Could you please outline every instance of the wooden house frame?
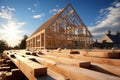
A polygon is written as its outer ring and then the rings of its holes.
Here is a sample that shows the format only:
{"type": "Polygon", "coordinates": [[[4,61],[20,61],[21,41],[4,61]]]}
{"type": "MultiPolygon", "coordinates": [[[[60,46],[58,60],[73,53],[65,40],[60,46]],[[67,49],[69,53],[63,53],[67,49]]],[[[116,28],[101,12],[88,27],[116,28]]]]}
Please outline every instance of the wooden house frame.
{"type": "Polygon", "coordinates": [[[92,36],[91,34],[85,25],[80,18],[71,4],[68,4],[66,7],[60,10],[47,21],[36,30],[26,41],[27,43],[27,49],[33,49],[31,50],[42,49],[49,49],[66,48],[71,48],[69,49],[78,48],[88,48],[92,41],[92,36]]]}

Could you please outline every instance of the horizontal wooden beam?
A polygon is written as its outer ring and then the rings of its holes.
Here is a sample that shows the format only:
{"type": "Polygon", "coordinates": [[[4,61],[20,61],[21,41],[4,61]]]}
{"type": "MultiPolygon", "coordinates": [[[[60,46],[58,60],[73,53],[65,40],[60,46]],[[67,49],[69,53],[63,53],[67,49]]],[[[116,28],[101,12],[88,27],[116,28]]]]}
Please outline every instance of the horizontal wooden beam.
{"type": "Polygon", "coordinates": [[[73,59],[60,57],[49,55],[45,55],[44,57],[48,59],[55,60],[53,61],[59,62],[64,64],[73,65],[71,66],[76,66],[84,68],[90,68],[90,62],[81,60],[77,60],[73,59]]]}
{"type": "Polygon", "coordinates": [[[23,57],[16,54],[15,54],[8,52],[4,52],[5,55],[10,58],[10,61],[11,59],[13,63],[24,73],[29,80],[36,80],[38,76],[39,77],[42,76],[47,75],[47,67],[44,66],[39,64],[39,63],[34,62],[23,57]]]}
{"type": "MultiPolygon", "coordinates": [[[[66,80],[66,78],[62,75],[56,72],[49,69],[47,69],[47,75],[38,77],[35,79],[40,80],[45,80],[43,79],[49,80],[47,79],[52,80],[66,80]]],[[[24,52],[24,53],[22,53],[20,52],[16,54],[18,55],[15,55],[17,60],[19,55],[19,57],[20,57],[24,56],[25,60],[26,58],[28,62],[29,59],[31,59],[35,57],[31,55],[28,55],[24,54],[26,52],[23,51],[22,52],[24,52]]],[[[15,73],[16,70],[13,70],[11,71],[15,73]]],[[[31,66],[33,66],[32,64],[31,66]]],[[[38,74],[37,72],[36,74],[38,74]]],[[[40,64],[39,63],[39,65],[40,65],[40,64]]],[[[35,64],[35,66],[36,66],[36,65],[35,64]]],[[[44,72],[43,71],[43,73],[44,73],[44,72]]]]}
{"type": "Polygon", "coordinates": [[[4,80],[13,80],[12,73],[13,72],[7,72],[5,73],[6,75],[1,79],[4,80]]]}
{"type": "Polygon", "coordinates": [[[90,51],[88,52],[87,52],[86,56],[96,57],[109,58],[120,58],[120,52],[118,52],[112,51],[114,52],[110,51],[90,51]]]}
{"type": "Polygon", "coordinates": [[[63,65],[57,65],[57,68],[58,66],[61,72],[62,75],[62,73],[66,75],[66,76],[70,76],[68,77],[73,76],[69,79],[76,80],[81,80],[79,79],[84,80],[119,80],[120,78],[115,76],[110,75],[101,73],[99,72],[94,71],[82,68],[80,68],[72,66],[67,65],[61,66],[63,65]]]}
{"type": "Polygon", "coordinates": [[[120,60],[118,59],[111,59],[103,58],[89,57],[77,55],[72,56],[74,55],[71,55],[71,59],[72,58],[80,60],[84,60],[88,61],[93,62],[104,64],[112,65],[115,66],[119,66],[120,68],[120,60]]]}
{"type": "Polygon", "coordinates": [[[97,71],[109,74],[113,75],[118,76],[120,77],[120,67],[107,65],[106,64],[92,63],[91,66],[92,69],[97,71]]]}
{"type": "Polygon", "coordinates": [[[40,57],[42,58],[36,57],[32,57],[35,59],[40,63],[46,66],[50,69],[55,71],[65,76],[66,77],[67,77],[71,80],[81,80],[79,79],[84,80],[119,80],[120,78],[118,77],[106,74],[105,74],[98,72],[86,69],[73,66],[62,64],[55,61],[44,58],[40,57]]]}
{"type": "Polygon", "coordinates": [[[113,59],[103,58],[91,57],[83,56],[79,54],[74,54],[76,55],[72,54],[60,54],[52,53],[54,54],[49,54],[51,55],[63,57],[75,59],[79,60],[83,60],[87,61],[94,62],[98,63],[111,65],[120,67],[120,60],[118,59],[113,59]]]}
{"type": "Polygon", "coordinates": [[[52,70],[48,69],[48,72],[47,72],[49,76],[53,77],[54,79],[55,80],[67,80],[67,78],[66,78],[62,75],[52,70]]]}

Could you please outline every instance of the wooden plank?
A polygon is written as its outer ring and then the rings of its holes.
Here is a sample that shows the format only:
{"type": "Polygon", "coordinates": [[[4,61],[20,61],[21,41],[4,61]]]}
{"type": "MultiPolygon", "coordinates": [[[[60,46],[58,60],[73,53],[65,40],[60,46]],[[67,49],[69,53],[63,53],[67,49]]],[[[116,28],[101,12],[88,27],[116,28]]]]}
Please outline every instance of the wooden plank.
{"type": "Polygon", "coordinates": [[[71,80],[81,80],[79,79],[84,80],[119,80],[120,78],[118,77],[106,74],[105,74],[98,72],[86,69],[73,66],[62,64],[59,63],[51,60],[49,60],[45,58],[36,58],[37,61],[46,66],[50,69],[55,71],[65,76],[66,77],[67,77],[71,80]]]}
{"type": "Polygon", "coordinates": [[[64,64],[73,65],[71,66],[76,66],[84,68],[90,68],[90,62],[81,60],[77,60],[73,59],[60,57],[48,55],[43,56],[48,59],[55,60],[53,61],[59,62],[64,64]]]}
{"type": "MultiPolygon", "coordinates": [[[[69,55],[71,51],[72,52],[77,51],[81,54],[79,55],[88,56],[95,57],[108,58],[120,58],[120,50],[98,50],[100,49],[96,50],[92,49],[94,50],[83,50],[73,49],[71,50],[67,49],[69,50],[65,50],[57,51],[57,52],[53,50],[48,52],[54,54],[58,53],[60,56],[62,52],[63,53],[66,55],[66,54],[69,55]]],[[[46,51],[45,53],[47,53],[46,51]]],[[[62,55],[63,55],[63,54],[62,53],[62,55]]]]}
{"type": "MultiPolygon", "coordinates": [[[[33,72],[31,72],[33,76],[34,75],[36,77],[42,76],[47,74],[47,68],[44,66],[37,63],[33,62],[34,61],[28,60],[28,59],[19,56],[19,61],[20,61],[19,65],[20,69],[22,69],[25,72],[24,70],[27,70],[25,68],[27,68],[28,69],[28,71],[26,71],[26,73],[32,69],[33,72]],[[21,59],[22,59],[22,60],[21,59]],[[22,61],[22,62],[21,62],[22,61]],[[30,68],[30,69],[29,69],[30,68]]],[[[17,57],[18,58],[18,56],[17,57]]]]}
{"type": "Polygon", "coordinates": [[[12,60],[13,63],[16,64],[16,65],[26,76],[29,80],[35,80],[38,78],[36,77],[42,76],[47,74],[47,67],[44,66],[32,61],[18,55],[14,54],[14,56],[17,58],[13,58],[9,55],[11,55],[11,53],[7,54],[8,53],[4,52],[6,56],[7,56],[11,59],[9,60],[12,60]]]}
{"type": "Polygon", "coordinates": [[[0,71],[10,71],[10,66],[6,66],[8,67],[0,67],[0,71]]]}
{"type": "Polygon", "coordinates": [[[52,70],[48,69],[48,75],[52,77],[56,80],[67,80],[64,76],[52,70]]]}
{"type": "Polygon", "coordinates": [[[67,75],[65,76],[70,76],[68,77],[73,76],[75,76],[70,78],[72,80],[117,80],[118,79],[119,80],[120,78],[118,77],[113,76],[105,74],[90,70],[82,68],[80,68],[72,66],[64,65],[65,66],[59,65],[57,65],[57,67],[60,66],[59,67],[62,72],[60,72],[67,75]]]}
{"type": "Polygon", "coordinates": [[[109,58],[120,58],[120,52],[118,52],[112,51],[114,52],[110,51],[90,51],[88,52],[87,52],[86,56],[96,57],[109,58]]]}
{"type": "MultiPolygon", "coordinates": [[[[56,72],[49,69],[47,71],[47,75],[43,76],[37,77],[37,80],[45,80],[43,79],[50,80],[66,80],[66,78],[62,75],[56,72]]],[[[17,55],[23,56],[24,55],[26,58],[34,58],[34,56],[30,55],[22,54],[22,55],[20,54],[17,55]],[[30,57],[30,56],[31,56],[32,57],[30,57]]],[[[20,71],[12,70],[13,74],[14,73],[18,72],[17,73],[20,71]]],[[[18,56],[16,55],[17,60],[18,58],[18,56]]],[[[12,78],[15,79],[17,78],[12,78]]],[[[38,74],[37,72],[36,74],[38,74]]],[[[27,59],[27,61],[28,61],[28,60],[27,59]]],[[[24,60],[24,62],[25,62],[25,61],[24,60]]],[[[20,65],[20,64],[19,63],[19,65],[20,65]]],[[[40,65],[40,64],[39,63],[39,65],[40,65]]],[[[33,66],[33,65],[32,64],[32,66],[33,66]]],[[[36,65],[35,64],[35,66],[36,66],[36,65]]]]}
{"type": "Polygon", "coordinates": [[[91,66],[92,69],[97,71],[109,74],[113,75],[118,76],[120,77],[120,67],[107,65],[105,64],[92,63],[91,66]]]}
{"type": "Polygon", "coordinates": [[[41,80],[67,80],[64,76],[52,70],[48,69],[47,70],[47,75],[46,76],[42,76],[36,79],[41,80]]]}
{"type": "Polygon", "coordinates": [[[92,57],[82,56],[79,54],[74,54],[76,55],[70,54],[49,54],[51,55],[63,57],[75,59],[79,60],[83,60],[87,61],[94,62],[98,63],[111,65],[120,67],[120,59],[112,59],[104,58],[100,58],[92,57]]]}
{"type": "Polygon", "coordinates": [[[118,59],[111,59],[103,58],[89,57],[77,55],[71,55],[71,59],[72,58],[80,60],[84,60],[88,61],[93,62],[104,64],[112,65],[115,66],[119,66],[120,68],[120,60],[118,59]]]}
{"type": "Polygon", "coordinates": [[[7,72],[4,74],[6,74],[4,78],[1,80],[13,80],[12,76],[12,72],[7,72]]]}
{"type": "MultiPolygon", "coordinates": [[[[46,76],[42,76],[37,79],[40,80],[45,80],[43,79],[50,80],[66,80],[66,78],[62,75],[56,72],[49,69],[47,69],[47,75],[46,76]]],[[[44,63],[45,64],[45,67],[46,65],[47,64],[43,62],[46,60],[45,59],[34,56],[30,55],[25,57],[31,60],[33,60],[40,61],[38,60],[43,61],[42,63],[44,63]]],[[[51,63],[53,61],[48,61],[51,63]]],[[[54,65],[54,62],[53,63],[54,65]]],[[[41,63],[40,63],[40,64],[41,64],[41,63]]]]}

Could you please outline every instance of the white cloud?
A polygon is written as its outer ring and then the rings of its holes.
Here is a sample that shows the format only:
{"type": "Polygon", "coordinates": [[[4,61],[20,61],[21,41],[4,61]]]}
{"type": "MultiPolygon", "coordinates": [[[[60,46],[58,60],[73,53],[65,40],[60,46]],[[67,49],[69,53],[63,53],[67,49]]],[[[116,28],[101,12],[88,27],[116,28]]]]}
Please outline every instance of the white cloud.
{"type": "Polygon", "coordinates": [[[32,10],[30,9],[32,8],[27,8],[28,11],[32,10]]]}
{"type": "Polygon", "coordinates": [[[49,10],[49,13],[55,14],[56,13],[60,10],[62,9],[57,9],[53,8],[55,9],[49,10]]]}
{"type": "Polygon", "coordinates": [[[88,28],[94,37],[95,38],[96,38],[100,39],[103,35],[103,33],[104,35],[106,31],[110,30],[114,33],[116,33],[116,31],[120,31],[120,2],[114,2],[114,5],[111,5],[110,7],[103,9],[100,10],[100,14],[98,19],[96,19],[96,22],[94,26],[89,26],[88,28]]]}
{"type": "Polygon", "coordinates": [[[56,7],[59,7],[59,5],[56,5],[56,7]]]}
{"type": "Polygon", "coordinates": [[[32,10],[33,14],[35,11],[36,10],[32,10]]]}
{"type": "Polygon", "coordinates": [[[38,8],[40,4],[39,1],[40,0],[36,0],[36,2],[32,5],[37,8],[38,8]]]}
{"type": "Polygon", "coordinates": [[[34,19],[41,18],[43,16],[41,15],[34,15],[33,17],[34,19]]]}
{"type": "Polygon", "coordinates": [[[114,5],[119,1],[117,0],[115,1],[110,5],[114,5]]]}
{"type": "Polygon", "coordinates": [[[12,13],[15,11],[15,8],[12,8],[8,6],[7,7],[3,6],[1,6],[0,9],[0,18],[5,19],[12,19],[13,15],[12,13]]]}
{"type": "Polygon", "coordinates": [[[31,8],[27,8],[27,10],[33,12],[34,13],[36,11],[31,8]]]}
{"type": "Polygon", "coordinates": [[[59,7],[59,5],[56,5],[56,7],[50,10],[49,9],[49,13],[55,14],[56,13],[61,10],[59,7]]]}
{"type": "Polygon", "coordinates": [[[37,7],[37,4],[32,4],[36,7],[37,7]]]}
{"type": "Polygon", "coordinates": [[[51,11],[56,12],[58,11],[58,9],[54,9],[51,11]]]}
{"type": "Polygon", "coordinates": [[[12,7],[7,6],[8,10],[13,11],[15,11],[15,8],[10,8],[12,7]]]}
{"type": "Polygon", "coordinates": [[[1,8],[4,8],[4,6],[1,6],[1,8]]]}
{"type": "Polygon", "coordinates": [[[31,18],[43,20],[43,17],[46,15],[42,13],[42,14],[35,15],[31,18]]]}
{"type": "Polygon", "coordinates": [[[4,19],[5,20],[4,23],[0,22],[0,39],[6,40],[11,47],[12,45],[12,47],[18,44],[21,38],[23,32],[24,31],[20,29],[20,28],[25,25],[25,22],[18,22],[16,18],[16,22],[14,19],[14,14],[13,13],[15,10],[15,8],[12,8],[8,6],[1,6],[0,9],[0,19],[3,20],[4,19]]]}
{"type": "Polygon", "coordinates": [[[7,19],[11,19],[12,17],[13,16],[5,12],[0,12],[0,18],[7,19]]]}

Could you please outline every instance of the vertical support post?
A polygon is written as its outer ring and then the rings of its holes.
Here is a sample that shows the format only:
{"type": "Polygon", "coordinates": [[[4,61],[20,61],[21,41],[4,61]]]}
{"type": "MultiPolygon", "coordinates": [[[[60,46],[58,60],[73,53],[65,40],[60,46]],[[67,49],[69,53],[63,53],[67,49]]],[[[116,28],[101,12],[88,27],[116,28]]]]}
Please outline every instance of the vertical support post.
{"type": "Polygon", "coordinates": [[[91,39],[92,38],[88,37],[89,38],[88,45],[89,50],[91,47],[91,39]]]}
{"type": "Polygon", "coordinates": [[[66,45],[66,49],[67,47],[67,24],[65,25],[66,33],[66,39],[65,41],[66,45]]]}
{"type": "MultiPolygon", "coordinates": [[[[74,29],[74,49],[75,47],[75,37],[76,39],[75,30],[75,25],[73,25],[74,29]]],[[[73,20],[73,22],[74,22],[74,21],[73,20]]]]}
{"type": "Polygon", "coordinates": [[[31,48],[31,38],[29,42],[30,44],[30,50],[31,48]]]}
{"type": "Polygon", "coordinates": [[[44,48],[45,50],[45,46],[46,42],[45,39],[46,35],[45,37],[45,31],[44,34],[44,48]]]}
{"type": "Polygon", "coordinates": [[[35,38],[34,47],[36,51],[36,36],[33,38],[35,38]]]}
{"type": "Polygon", "coordinates": [[[42,34],[40,32],[40,44],[39,45],[41,51],[41,43],[42,41],[41,36],[42,34]]]}
{"type": "Polygon", "coordinates": [[[38,36],[36,36],[36,44],[35,42],[36,45],[36,49],[38,46],[38,36]]]}
{"type": "Polygon", "coordinates": [[[30,47],[30,39],[29,41],[29,49],[30,47]]]}
{"type": "Polygon", "coordinates": [[[32,51],[33,49],[33,38],[31,39],[32,45],[32,51]]]}
{"type": "Polygon", "coordinates": [[[85,47],[87,50],[87,45],[88,47],[87,42],[87,29],[85,27],[85,39],[84,37],[85,43],[85,47]]]}

